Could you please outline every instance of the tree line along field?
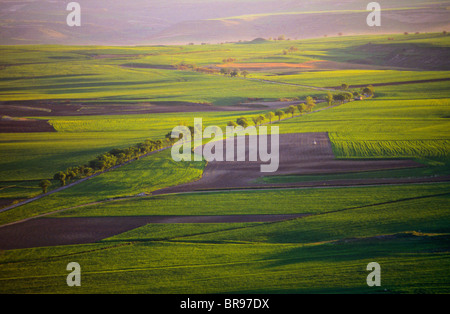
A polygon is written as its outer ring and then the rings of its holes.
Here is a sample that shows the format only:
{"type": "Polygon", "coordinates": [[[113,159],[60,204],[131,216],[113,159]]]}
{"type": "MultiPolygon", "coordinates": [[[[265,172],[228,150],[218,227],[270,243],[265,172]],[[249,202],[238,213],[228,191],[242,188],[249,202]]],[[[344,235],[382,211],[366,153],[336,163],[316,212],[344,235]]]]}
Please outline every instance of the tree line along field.
{"type": "MultiPolygon", "coordinates": [[[[23,205],[15,209],[2,213],[2,223],[7,223],[34,216],[71,207],[79,206],[85,204],[125,197],[132,197],[143,193],[150,194],[155,190],[166,187],[177,185],[195,180],[201,177],[205,162],[200,162],[180,163],[173,161],[170,155],[170,150],[145,157],[139,160],[123,166],[116,170],[108,172],[65,190],[48,196],[28,204],[23,205]]],[[[59,187],[59,182],[55,181],[54,185],[59,187]]]]}
{"type": "MultiPolygon", "coordinates": [[[[340,107],[282,122],[281,132],[329,132],[336,156],[345,158],[354,157],[432,157],[445,158],[448,154],[448,122],[446,118],[448,110],[448,99],[421,100],[374,100],[355,102],[340,107]],[[370,126],[364,121],[371,120],[370,126]]],[[[28,180],[49,177],[57,171],[86,162],[98,155],[117,147],[126,147],[149,138],[159,139],[181,122],[192,123],[196,113],[185,113],[181,116],[174,114],[113,116],[55,117],[50,118],[50,122],[58,132],[37,134],[2,134],[2,166],[4,177],[10,180],[28,180]],[[46,162],[56,167],[42,167],[46,162]],[[53,151],[52,155],[48,156],[48,151],[53,151]],[[81,142],[84,150],[79,149],[81,142]],[[34,154],[28,154],[31,148],[34,154]]],[[[214,125],[225,126],[227,122],[242,116],[250,117],[262,114],[269,110],[263,110],[248,113],[236,112],[202,113],[205,125],[214,125]]]]}
{"type": "MultiPolygon", "coordinates": [[[[74,293],[64,284],[66,264],[76,258],[83,270],[83,293],[300,293],[304,292],[335,293],[445,293],[449,291],[448,254],[449,229],[448,182],[383,186],[271,189],[272,182],[328,180],[337,174],[277,176],[264,177],[268,190],[254,191],[217,191],[151,196],[155,190],[194,181],[202,177],[206,162],[175,163],[167,150],[143,158],[59,192],[0,214],[1,225],[51,212],[51,219],[85,217],[127,217],[154,215],[196,215],[305,214],[309,216],[280,222],[213,224],[151,224],[90,244],[22,249],[2,251],[0,255],[0,290],[4,293],[74,293]],[[373,260],[382,265],[382,288],[369,288],[366,283],[366,265],[373,260]]],[[[254,72],[246,79],[167,67],[182,63],[209,66],[223,63],[224,58],[234,58],[243,63],[295,63],[322,60],[347,63],[356,58],[375,58],[376,66],[383,66],[378,53],[352,48],[370,44],[448,47],[448,37],[438,34],[394,35],[394,42],[385,36],[326,38],[302,41],[223,44],[219,45],[148,47],[95,47],[23,46],[0,47],[5,56],[1,68],[0,101],[48,99],[95,104],[131,104],[156,101],[207,102],[212,106],[237,105],[252,98],[269,101],[292,97],[303,100],[309,95],[323,100],[327,92],[314,87],[367,84],[448,78],[448,72],[413,69],[375,69],[353,62],[359,69],[302,71],[290,74],[275,68],[254,72]],[[271,84],[253,79],[264,79],[303,86],[271,84]],[[285,55],[282,51],[298,45],[299,50],[285,55]]],[[[412,159],[424,165],[420,168],[341,174],[345,178],[439,177],[449,175],[449,94],[447,81],[375,87],[375,98],[345,103],[325,110],[285,119],[276,123],[282,133],[327,132],[335,155],[338,159],[412,159]]],[[[148,139],[161,139],[178,123],[192,124],[195,117],[202,117],[204,124],[222,126],[241,117],[252,118],[276,109],[256,106],[254,110],[112,115],[66,116],[39,116],[33,118],[46,120],[56,129],[55,133],[0,133],[0,198],[26,198],[39,192],[38,182],[70,167],[80,165],[114,148],[126,148],[148,139]]],[[[328,107],[322,102],[316,109],[328,107]]],[[[54,179],[52,189],[60,184],[54,179]]]]}

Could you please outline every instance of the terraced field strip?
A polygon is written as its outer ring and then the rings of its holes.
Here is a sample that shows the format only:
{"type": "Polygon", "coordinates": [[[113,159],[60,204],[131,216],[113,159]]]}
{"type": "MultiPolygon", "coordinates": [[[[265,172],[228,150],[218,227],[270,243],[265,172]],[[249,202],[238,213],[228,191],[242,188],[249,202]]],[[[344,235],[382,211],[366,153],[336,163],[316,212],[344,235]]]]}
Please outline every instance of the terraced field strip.
{"type": "MultiPolygon", "coordinates": [[[[279,166],[275,173],[261,173],[261,161],[249,161],[249,137],[246,138],[244,161],[238,161],[237,155],[232,161],[214,161],[208,162],[201,179],[196,181],[155,191],[153,195],[194,191],[231,189],[258,188],[269,188],[257,181],[262,177],[269,175],[309,174],[340,173],[422,167],[422,165],[412,160],[389,159],[369,160],[336,160],[328,134],[323,132],[315,133],[291,133],[279,135],[279,166]]],[[[360,181],[336,182],[336,185],[344,184],[351,185],[376,183],[379,181],[360,181]]],[[[238,141],[234,141],[234,152],[238,152],[238,141]]],[[[222,152],[226,151],[226,141],[222,141],[222,152]]],[[[399,181],[393,180],[378,182],[381,183],[394,183],[399,181]]],[[[283,184],[269,186],[276,186],[281,187],[283,184]]],[[[283,185],[287,187],[296,185],[283,185]]],[[[319,185],[316,181],[313,185],[319,185]]],[[[300,184],[296,186],[306,186],[300,184]]]]}
{"type": "Polygon", "coordinates": [[[303,217],[308,214],[283,214],[281,215],[240,215],[178,216],[139,216],[117,217],[90,217],[60,218],[45,218],[28,220],[21,223],[7,226],[0,228],[0,249],[6,250],[36,247],[93,243],[101,240],[148,224],[169,224],[200,223],[238,223],[261,222],[273,222],[303,217]]]}
{"type": "Polygon", "coordinates": [[[306,85],[291,83],[281,82],[277,81],[273,81],[265,79],[249,78],[246,79],[251,80],[265,83],[283,85],[292,86],[296,86],[305,88],[323,91],[335,91],[339,89],[341,88],[330,87],[319,87],[306,85]]]}
{"type": "MultiPolygon", "coordinates": [[[[369,84],[371,83],[360,85],[350,85],[349,88],[362,88],[371,85],[375,87],[384,86],[402,85],[409,84],[431,83],[437,82],[450,81],[450,78],[438,78],[438,79],[418,80],[409,81],[391,82],[381,83],[377,83],[369,84]]],[[[337,86],[335,87],[326,87],[324,88],[331,89],[339,89],[341,88],[337,86]]]]}

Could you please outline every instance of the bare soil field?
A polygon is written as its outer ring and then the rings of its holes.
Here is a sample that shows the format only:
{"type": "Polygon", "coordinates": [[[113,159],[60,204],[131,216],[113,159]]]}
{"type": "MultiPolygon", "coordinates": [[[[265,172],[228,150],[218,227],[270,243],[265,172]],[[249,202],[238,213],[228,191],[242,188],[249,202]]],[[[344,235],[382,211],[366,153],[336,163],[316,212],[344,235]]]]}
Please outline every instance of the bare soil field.
{"type": "Polygon", "coordinates": [[[33,219],[18,223],[0,227],[0,250],[7,250],[36,247],[66,245],[93,243],[101,240],[148,224],[183,223],[231,223],[254,222],[270,222],[298,218],[307,214],[291,214],[289,215],[236,215],[214,216],[165,216],[117,217],[45,218],[33,219]]]}
{"type": "MultiPolygon", "coordinates": [[[[420,167],[420,164],[411,160],[341,160],[335,159],[329,138],[327,133],[297,133],[293,134],[279,134],[279,169],[273,173],[264,173],[260,171],[260,164],[269,164],[259,161],[248,161],[249,136],[246,137],[246,161],[213,161],[208,163],[200,180],[182,185],[163,189],[153,192],[154,195],[159,194],[226,189],[253,188],[267,188],[271,186],[255,181],[259,178],[269,175],[283,175],[292,174],[303,175],[340,173],[381,170],[420,167]]],[[[312,184],[271,184],[278,187],[307,186],[312,184]]],[[[347,184],[365,184],[359,180],[348,180],[347,184]]],[[[223,152],[226,152],[226,143],[222,140],[223,152]]],[[[237,143],[235,139],[235,157],[237,157],[237,143]]],[[[322,182],[314,182],[313,186],[325,184],[322,182]]],[[[268,151],[270,152],[270,141],[269,139],[268,151]]],[[[334,182],[339,185],[345,182],[334,182]]]]}
{"type": "Polygon", "coordinates": [[[305,101],[253,101],[248,101],[250,102],[246,102],[242,103],[242,106],[244,106],[253,110],[262,109],[279,109],[288,107],[291,105],[296,105],[301,103],[305,103],[305,101]]]}
{"type": "Polygon", "coordinates": [[[18,202],[22,200],[23,199],[9,198],[1,198],[0,201],[0,208],[1,208],[12,205],[16,200],[18,202]]]}
{"type": "MultiPolygon", "coordinates": [[[[376,83],[371,84],[355,85],[350,85],[349,88],[362,88],[371,85],[375,87],[380,86],[391,86],[400,85],[413,84],[428,83],[441,82],[446,81],[450,81],[450,78],[440,78],[438,79],[421,80],[407,81],[396,82],[376,83]]],[[[328,88],[339,89],[340,87],[338,86],[334,86],[336,87],[325,87],[328,88]]]]}
{"type": "Polygon", "coordinates": [[[20,119],[11,119],[7,117],[0,117],[0,133],[24,133],[47,132],[56,132],[53,126],[49,124],[47,120],[42,120],[20,119]]]}
{"type": "Polygon", "coordinates": [[[135,58],[139,58],[147,56],[151,56],[155,54],[148,53],[144,53],[146,54],[135,55],[137,54],[95,54],[88,56],[94,59],[112,59],[135,58]]]}
{"type": "MultiPolygon", "coordinates": [[[[450,52],[450,47],[439,47],[431,45],[409,43],[381,44],[373,44],[369,43],[352,49],[373,55],[382,56],[376,63],[380,65],[406,68],[424,70],[450,70],[450,62],[448,56],[450,52]]],[[[374,58],[368,57],[369,58],[361,59],[351,60],[352,63],[369,65],[375,63],[374,58]]]]}
{"type": "MultiPolygon", "coordinates": [[[[362,64],[346,62],[341,62],[325,60],[315,60],[302,63],[234,63],[218,64],[213,67],[218,68],[238,68],[241,70],[262,71],[278,71],[277,75],[290,75],[306,71],[345,70],[392,70],[397,68],[392,66],[384,66],[369,64],[362,64]]],[[[399,67],[398,69],[405,69],[399,67]]]]}
{"type": "Polygon", "coordinates": [[[221,68],[238,68],[242,70],[247,69],[259,69],[264,68],[262,69],[285,68],[306,68],[311,69],[315,68],[315,64],[319,62],[324,62],[321,60],[310,61],[302,63],[230,63],[220,64],[216,65],[216,67],[221,68]]]}
{"type": "Polygon", "coordinates": [[[0,115],[4,115],[13,117],[72,116],[107,115],[136,114],[163,113],[188,112],[198,112],[251,110],[253,109],[245,106],[216,106],[205,104],[201,104],[185,102],[160,102],[128,104],[110,104],[106,103],[100,104],[76,102],[45,100],[35,100],[31,101],[16,101],[0,102],[0,115]]]}
{"type": "Polygon", "coordinates": [[[161,65],[147,64],[133,63],[130,63],[121,65],[122,67],[129,68],[135,68],[154,69],[175,70],[178,69],[174,66],[170,65],[161,65]]]}

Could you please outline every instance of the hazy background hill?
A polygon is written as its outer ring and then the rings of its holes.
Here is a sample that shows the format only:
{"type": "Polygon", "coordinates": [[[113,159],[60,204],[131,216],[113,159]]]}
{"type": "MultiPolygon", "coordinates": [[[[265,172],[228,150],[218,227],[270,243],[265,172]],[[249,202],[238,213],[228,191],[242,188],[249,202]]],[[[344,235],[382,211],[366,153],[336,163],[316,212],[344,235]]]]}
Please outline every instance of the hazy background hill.
{"type": "Polygon", "coordinates": [[[82,10],[82,27],[68,27],[66,21],[68,0],[46,0],[8,1],[0,0],[0,44],[85,44],[108,45],[176,44],[197,43],[205,42],[212,43],[253,39],[257,37],[277,37],[282,34],[289,38],[296,39],[338,35],[410,32],[424,32],[450,30],[450,1],[424,1],[416,0],[378,1],[383,9],[381,27],[368,27],[366,23],[368,0],[343,0],[339,1],[321,0],[310,1],[300,0],[118,0],[79,0],[82,10]]]}

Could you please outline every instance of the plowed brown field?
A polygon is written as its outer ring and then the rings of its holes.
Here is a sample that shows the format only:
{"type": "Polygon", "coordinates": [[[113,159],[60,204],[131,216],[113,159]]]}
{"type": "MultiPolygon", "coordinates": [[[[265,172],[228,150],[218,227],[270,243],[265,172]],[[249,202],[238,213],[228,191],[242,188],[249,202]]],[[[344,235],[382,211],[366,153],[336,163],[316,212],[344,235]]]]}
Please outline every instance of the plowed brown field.
{"type": "MultiPolygon", "coordinates": [[[[281,175],[296,174],[300,175],[323,174],[369,171],[417,167],[422,165],[411,160],[340,160],[335,158],[329,138],[327,133],[297,133],[295,134],[279,134],[279,169],[273,173],[264,173],[260,171],[261,161],[248,162],[248,136],[247,140],[246,161],[213,161],[208,163],[200,180],[182,185],[168,188],[157,191],[152,194],[159,194],[219,189],[254,188],[267,188],[268,186],[255,180],[268,175],[281,175]]],[[[275,184],[279,186],[295,186],[295,184],[275,184]]],[[[227,145],[223,141],[223,150],[225,155],[227,145]]],[[[235,155],[237,151],[237,141],[235,141],[235,155]]]]}

